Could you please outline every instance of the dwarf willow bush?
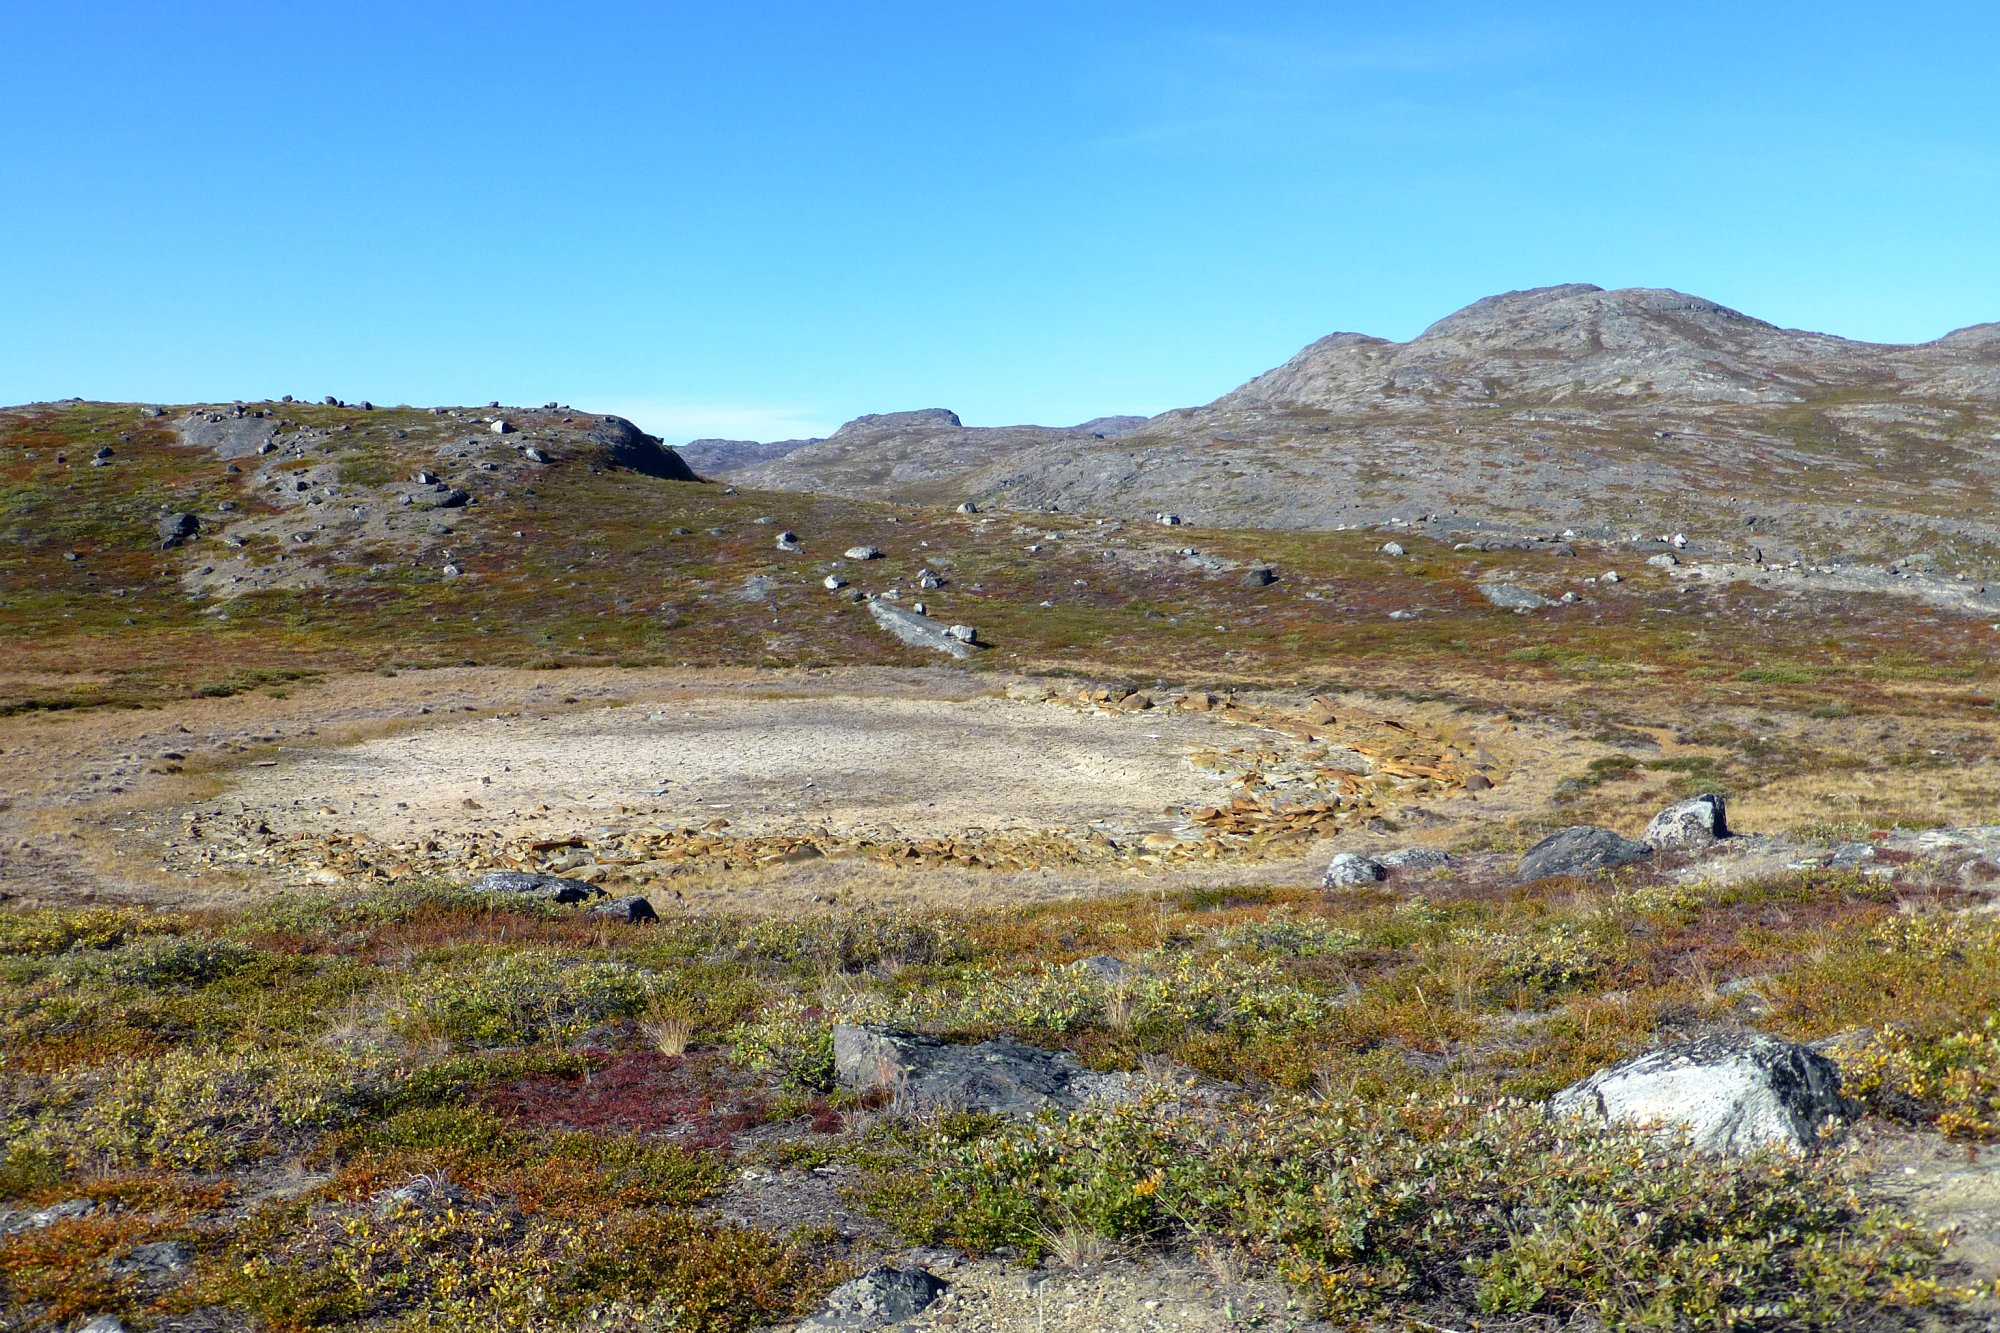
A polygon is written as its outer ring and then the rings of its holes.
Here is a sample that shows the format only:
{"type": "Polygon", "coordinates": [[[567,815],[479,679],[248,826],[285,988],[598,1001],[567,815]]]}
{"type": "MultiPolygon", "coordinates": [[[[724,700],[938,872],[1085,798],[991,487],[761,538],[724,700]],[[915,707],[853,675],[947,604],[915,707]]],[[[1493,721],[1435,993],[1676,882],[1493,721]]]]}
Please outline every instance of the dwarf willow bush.
{"type": "Polygon", "coordinates": [[[1519,1102],[1478,1106],[1465,1099],[1415,1099],[1399,1105],[1293,1099],[1214,1112],[1161,1099],[1009,1126],[984,1117],[948,1118],[910,1145],[917,1169],[883,1173],[871,1205],[917,1239],[1040,1255],[1053,1235],[1078,1228],[1141,1245],[1221,1238],[1268,1261],[1338,1318],[1367,1319],[1402,1303],[1442,1299],[1497,1315],[1598,1320],[1606,1329],[1854,1326],[1864,1311],[1928,1305],[1944,1294],[1933,1273],[1935,1245],[1922,1231],[1863,1200],[1837,1165],[1777,1156],[1738,1161],[1692,1156],[1680,1144],[1553,1119],[1519,1102]]]}
{"type": "Polygon", "coordinates": [[[999,1033],[1060,1035],[1115,1026],[1156,1045],[1197,1031],[1251,1037],[1299,1031],[1318,1023],[1332,1010],[1332,1000],[1306,987],[1275,963],[1225,953],[1155,952],[1138,957],[1126,978],[1111,982],[1077,966],[1048,967],[1012,975],[971,974],[896,993],[875,991],[828,998],[816,1006],[796,996],[781,998],[729,1033],[734,1056],[752,1070],[776,1070],[793,1087],[828,1087],[832,1069],[831,1030],[838,1023],[881,1023],[926,1031],[978,1035],[999,1033]]]}
{"type": "Polygon", "coordinates": [[[402,991],[398,1026],[412,1037],[437,1036],[466,1045],[489,1046],[571,1041],[604,1020],[632,1016],[645,1008],[658,986],[654,974],[622,962],[580,959],[544,949],[523,949],[495,956],[471,967],[438,965],[408,980],[402,991]]]}
{"type": "Polygon", "coordinates": [[[321,1049],[208,1051],[185,1049],[96,1067],[72,1067],[49,1075],[16,1077],[1,1124],[9,1155],[49,1157],[73,1169],[142,1167],[181,1170],[214,1168],[250,1160],[281,1148],[302,1133],[334,1128],[364,1112],[391,1069],[384,1062],[357,1060],[321,1049]]]}

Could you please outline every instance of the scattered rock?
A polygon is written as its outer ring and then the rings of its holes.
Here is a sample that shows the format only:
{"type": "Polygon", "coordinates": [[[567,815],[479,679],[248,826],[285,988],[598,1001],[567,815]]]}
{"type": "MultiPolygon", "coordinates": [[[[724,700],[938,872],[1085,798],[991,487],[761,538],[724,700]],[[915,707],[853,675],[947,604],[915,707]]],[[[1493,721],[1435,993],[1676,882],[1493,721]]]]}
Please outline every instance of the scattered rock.
{"type": "Polygon", "coordinates": [[[977,505],[973,502],[967,501],[959,504],[956,508],[956,513],[968,515],[980,513],[977,505]]]}
{"type": "Polygon", "coordinates": [[[639,924],[657,921],[659,917],[649,899],[640,895],[632,895],[597,903],[586,909],[586,915],[617,920],[633,924],[639,924]]]}
{"type": "Polygon", "coordinates": [[[1721,794],[1702,794],[1668,807],[1654,816],[1642,834],[1642,841],[1656,849],[1704,847],[1731,836],[1727,823],[1725,799],[1721,794]]]}
{"type": "Polygon", "coordinates": [[[42,1208],[24,1212],[0,1213],[0,1235],[10,1235],[43,1228],[59,1222],[86,1217],[98,1212],[100,1205],[89,1199],[80,1198],[62,1201],[42,1208]]]}
{"type": "Polygon", "coordinates": [[[1615,571],[1608,571],[1599,576],[1599,583],[1614,584],[1622,581],[1621,576],[1615,571]]]}
{"type": "Polygon", "coordinates": [[[867,561],[881,558],[884,554],[879,548],[864,545],[848,548],[844,553],[845,558],[857,561],[867,561]]]}
{"type": "Polygon", "coordinates": [[[469,503],[471,499],[469,493],[459,489],[450,489],[433,501],[436,508],[452,508],[463,507],[469,503]]]}
{"type": "Polygon", "coordinates": [[[1130,975],[1132,968],[1122,960],[1108,955],[1096,955],[1079,960],[1072,965],[1097,980],[1109,984],[1115,984],[1123,981],[1130,975]]]}
{"type": "Polygon", "coordinates": [[[1398,542],[1391,541],[1383,544],[1379,549],[1381,553],[1392,556],[1402,556],[1406,554],[1406,549],[1398,542]]]}
{"type": "Polygon", "coordinates": [[[799,553],[802,549],[795,533],[789,530],[785,530],[778,533],[775,540],[776,547],[781,551],[792,553],[799,553]]]}
{"type": "Polygon", "coordinates": [[[978,641],[978,633],[975,627],[962,624],[953,624],[946,628],[945,633],[951,638],[963,644],[970,645],[976,645],[978,641]]]}
{"type": "Polygon", "coordinates": [[[176,1241],[163,1241],[138,1245],[124,1255],[111,1258],[106,1266],[113,1276],[157,1276],[184,1271],[193,1264],[193,1252],[185,1245],[176,1241]]]}
{"type": "Polygon", "coordinates": [[[1490,790],[1494,785],[1491,779],[1484,774],[1474,773],[1467,777],[1463,785],[1467,791],[1479,791],[1490,790]]]}
{"type": "Polygon", "coordinates": [[[923,1269],[884,1265],[834,1289],[822,1310],[802,1326],[802,1330],[873,1330],[904,1322],[927,1308],[948,1289],[948,1283],[923,1269]]]}
{"type": "Polygon", "coordinates": [[[1490,603],[1500,608],[1521,611],[1530,611],[1542,608],[1549,604],[1547,599],[1528,589],[1515,584],[1494,582],[1478,584],[1479,591],[1490,603]]]}
{"type": "Polygon", "coordinates": [[[156,533],[159,539],[159,549],[166,550],[180,546],[199,532],[200,523],[197,517],[191,513],[177,512],[161,516],[156,525],[156,533]]]}
{"type": "Polygon", "coordinates": [[[1662,552],[1648,557],[1646,563],[1650,566],[1664,568],[1670,568],[1678,566],[1680,562],[1678,558],[1669,552],[1662,552]]]}
{"type": "Polygon", "coordinates": [[[1401,849],[1387,853],[1376,859],[1380,866],[1389,871],[1425,871],[1444,868],[1453,864],[1454,857],[1440,850],[1419,847],[1401,849]]]}
{"type": "Polygon", "coordinates": [[[504,893],[536,898],[544,898],[559,904],[571,904],[603,897],[604,891],[586,881],[531,872],[509,871],[494,871],[484,875],[470,886],[474,892],[504,893]]]}
{"type": "Polygon", "coordinates": [[[547,464],[551,462],[551,457],[535,445],[527,445],[522,450],[522,457],[528,462],[538,464],[547,464]]]}
{"type": "Polygon", "coordinates": [[[910,1109],[936,1108],[985,1111],[1005,1115],[1029,1115],[1048,1107],[1070,1107],[1081,1103],[1106,1076],[1089,1076],[1071,1056],[1002,1039],[970,1045],[952,1045],[933,1037],[883,1026],[839,1024],[833,1029],[835,1073],[839,1085],[854,1091],[889,1089],[910,1109]]]}
{"type": "Polygon", "coordinates": [[[847,586],[847,580],[837,575],[829,574],[822,581],[823,585],[827,590],[836,591],[847,586]]]}
{"type": "Polygon", "coordinates": [[[1653,850],[1645,844],[1627,839],[1609,829],[1595,826],[1574,826],[1560,830],[1535,844],[1521,858],[1517,873],[1523,882],[1560,875],[1583,875],[1647,859],[1653,850]]]}
{"type": "Polygon", "coordinates": [[[1342,852],[1336,854],[1329,863],[1322,877],[1321,886],[1325,888],[1337,888],[1356,887],[1381,881],[1386,877],[1386,869],[1382,863],[1372,858],[1353,852],[1342,852]]]}
{"type": "Polygon", "coordinates": [[[516,428],[509,422],[504,419],[492,421],[489,428],[492,433],[499,434],[506,434],[514,432],[516,428]]]}
{"type": "Polygon", "coordinates": [[[1558,1114],[1590,1116],[1609,1123],[1654,1126],[1686,1132],[1693,1147],[1704,1152],[1740,1154],[1767,1147],[1807,1153],[1818,1143],[1822,1127],[1848,1119],[1851,1110],[1840,1094],[1839,1072],[1833,1061],[1805,1047],[1759,1034],[1722,1034],[1658,1049],[1609,1067],[1558,1093],[1549,1105],[1558,1114]]]}
{"type": "Polygon", "coordinates": [[[375,1218],[384,1220],[410,1212],[432,1212],[449,1207],[463,1199],[463,1192],[447,1178],[439,1174],[417,1175],[404,1185],[379,1192],[373,1199],[375,1218]]]}
{"type": "Polygon", "coordinates": [[[1261,588],[1275,583],[1277,579],[1273,570],[1267,566],[1258,566],[1247,570],[1242,579],[1244,586],[1254,588],[1261,588]]]}
{"type": "Polygon", "coordinates": [[[411,479],[413,483],[421,485],[437,485],[441,479],[436,474],[428,470],[419,470],[412,475],[411,479]]]}

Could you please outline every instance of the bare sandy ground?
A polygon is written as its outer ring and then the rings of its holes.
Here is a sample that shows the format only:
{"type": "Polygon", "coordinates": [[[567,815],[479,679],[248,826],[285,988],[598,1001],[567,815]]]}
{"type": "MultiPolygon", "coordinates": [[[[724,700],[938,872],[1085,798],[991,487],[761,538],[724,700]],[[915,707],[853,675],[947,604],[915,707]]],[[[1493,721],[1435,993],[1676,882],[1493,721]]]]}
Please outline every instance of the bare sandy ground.
{"type": "Polygon", "coordinates": [[[643,704],[450,722],[354,745],[283,752],[275,765],[237,772],[214,804],[247,809],[283,831],[337,827],[383,839],[477,827],[586,826],[594,820],[640,813],[671,827],[727,819],[733,835],[761,835],[825,828],[867,835],[919,837],[989,830],[1055,828],[1157,817],[1166,806],[1213,797],[1219,781],[1192,770],[1186,757],[1198,744],[1218,742],[1226,725],[1211,717],[1173,713],[1101,718],[1004,698],[937,699],[916,688],[905,695],[757,697],[723,688],[643,704]]]}

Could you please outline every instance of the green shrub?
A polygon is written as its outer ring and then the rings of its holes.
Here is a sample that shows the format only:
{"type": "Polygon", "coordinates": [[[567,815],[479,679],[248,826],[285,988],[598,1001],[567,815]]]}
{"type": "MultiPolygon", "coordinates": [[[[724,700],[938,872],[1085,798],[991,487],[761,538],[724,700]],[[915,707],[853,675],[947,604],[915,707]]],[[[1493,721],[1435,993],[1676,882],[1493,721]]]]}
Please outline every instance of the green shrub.
{"type": "Polygon", "coordinates": [[[436,963],[404,985],[398,1024],[410,1036],[440,1036],[458,1043],[488,1046],[572,1041],[603,1020],[633,1016],[645,1007],[657,984],[652,974],[619,962],[581,960],[543,949],[524,949],[490,958],[481,965],[463,968],[436,963]]]}
{"type": "Polygon", "coordinates": [[[279,1149],[301,1133],[330,1128],[351,1120],[367,1106],[387,1069],[322,1051],[178,1051],[97,1068],[65,1069],[51,1075],[17,1080],[4,1119],[5,1136],[21,1151],[45,1153],[75,1169],[106,1166],[205,1169],[245,1161],[279,1149]]]}
{"type": "Polygon", "coordinates": [[[1836,1163],[1765,1157],[1738,1162],[1697,1156],[1647,1135],[1609,1132],[1548,1118],[1532,1107],[1418,1100],[1390,1106],[1288,1100],[1217,1115],[1157,1101],[1016,1125],[948,1118],[914,1145],[914,1165],[875,1181],[874,1204],[918,1239],[1041,1254],[1054,1234],[1077,1228],[1137,1243],[1217,1237],[1265,1256],[1339,1319],[1366,1320],[1399,1303],[1441,1300],[1505,1316],[1600,1322],[1606,1329],[1854,1326],[1869,1311],[1933,1302],[1942,1292],[1932,1274],[1935,1246],[1921,1231],[1864,1202],[1836,1163]]]}

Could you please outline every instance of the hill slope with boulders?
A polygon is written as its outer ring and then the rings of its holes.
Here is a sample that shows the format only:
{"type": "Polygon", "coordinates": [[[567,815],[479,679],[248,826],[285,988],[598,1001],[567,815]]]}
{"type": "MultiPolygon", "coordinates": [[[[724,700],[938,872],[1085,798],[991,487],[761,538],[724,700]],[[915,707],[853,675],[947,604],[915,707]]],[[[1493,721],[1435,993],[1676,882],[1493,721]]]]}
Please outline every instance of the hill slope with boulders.
{"type": "Polygon", "coordinates": [[[1208,405],[1170,411],[1118,433],[971,430],[935,412],[860,419],[832,437],[740,471],[746,484],[898,499],[1142,516],[1169,512],[1196,526],[1320,529],[1404,520],[1444,534],[1545,534],[1567,529],[1601,539],[1683,532],[1743,558],[1891,558],[1922,551],[1943,566],[2000,567],[2000,524],[1992,517],[2000,473],[2000,324],[1980,324],[1918,345],[1881,345],[1780,328],[1711,301],[1665,289],[1606,290],[1578,283],[1493,296],[1447,316],[1407,343],[1337,332],[1208,405]]]}

